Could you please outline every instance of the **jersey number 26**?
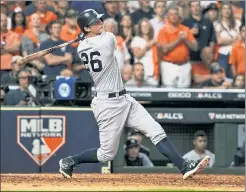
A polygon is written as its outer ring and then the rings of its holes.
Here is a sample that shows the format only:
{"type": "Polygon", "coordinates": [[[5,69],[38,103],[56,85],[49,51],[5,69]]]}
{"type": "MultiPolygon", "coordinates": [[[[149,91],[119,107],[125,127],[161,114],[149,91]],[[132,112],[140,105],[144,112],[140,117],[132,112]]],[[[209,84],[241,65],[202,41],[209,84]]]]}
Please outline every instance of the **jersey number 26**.
{"type": "MultiPolygon", "coordinates": [[[[98,72],[102,71],[102,64],[101,60],[97,59],[93,59],[94,56],[100,56],[101,54],[97,51],[93,52],[91,52],[90,55],[90,64],[93,72],[98,72]]],[[[81,58],[85,65],[88,65],[89,63],[89,58],[87,53],[82,53],[81,56],[81,58]]]]}

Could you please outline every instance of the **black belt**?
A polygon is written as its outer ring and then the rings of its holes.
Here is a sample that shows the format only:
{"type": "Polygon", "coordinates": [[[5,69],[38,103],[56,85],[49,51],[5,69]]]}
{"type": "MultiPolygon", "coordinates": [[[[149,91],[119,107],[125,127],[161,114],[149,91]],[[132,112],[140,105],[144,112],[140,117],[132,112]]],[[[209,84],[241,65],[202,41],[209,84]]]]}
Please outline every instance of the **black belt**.
{"type": "MultiPolygon", "coordinates": [[[[117,92],[113,92],[115,93],[110,93],[108,94],[108,98],[113,98],[117,96],[117,92]]],[[[123,91],[118,92],[119,96],[121,96],[125,94],[126,94],[126,89],[121,90],[123,91]]],[[[97,93],[95,95],[97,98],[97,93]]]]}

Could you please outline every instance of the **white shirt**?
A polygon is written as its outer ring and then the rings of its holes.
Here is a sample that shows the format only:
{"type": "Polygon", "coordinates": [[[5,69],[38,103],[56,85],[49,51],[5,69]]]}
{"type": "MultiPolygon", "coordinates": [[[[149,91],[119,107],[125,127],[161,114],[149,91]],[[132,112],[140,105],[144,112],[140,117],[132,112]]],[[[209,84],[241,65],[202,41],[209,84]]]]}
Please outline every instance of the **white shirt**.
{"type": "MultiPolygon", "coordinates": [[[[237,20],[236,21],[236,25],[234,29],[229,29],[226,24],[223,24],[223,27],[218,21],[214,23],[214,27],[217,34],[219,34],[221,38],[229,38],[234,39],[238,36],[240,32],[239,27],[240,29],[241,22],[237,20]]],[[[228,45],[226,46],[220,46],[219,51],[219,53],[226,55],[227,55],[231,52],[232,48],[232,45],[228,45]]]]}
{"type": "MultiPolygon", "coordinates": [[[[148,49],[150,50],[146,51],[145,55],[139,59],[135,58],[135,62],[141,62],[143,64],[144,68],[145,77],[152,76],[154,75],[154,71],[153,54],[152,49],[148,49]]],[[[138,48],[142,49],[147,45],[147,41],[143,38],[137,36],[135,37],[134,37],[131,43],[131,48],[138,48]]]]}
{"type": "Polygon", "coordinates": [[[125,41],[122,46],[122,48],[121,48],[117,46],[116,50],[115,51],[115,55],[120,69],[121,71],[125,63],[125,61],[130,60],[130,55],[125,43],[125,41]]]}
{"type": "Polygon", "coordinates": [[[164,19],[160,21],[157,17],[154,17],[154,18],[150,20],[150,22],[152,25],[154,29],[154,38],[157,40],[159,32],[164,25],[164,19]]]}
{"type": "Polygon", "coordinates": [[[205,150],[205,153],[201,155],[197,154],[195,150],[191,150],[191,151],[187,153],[182,157],[185,159],[192,160],[196,161],[206,156],[206,155],[210,156],[210,158],[209,167],[213,167],[213,166],[215,162],[215,155],[211,152],[209,150],[205,150]]]}
{"type": "Polygon", "coordinates": [[[118,63],[115,55],[115,51],[117,47],[117,43],[114,34],[108,32],[104,32],[99,35],[80,41],[77,51],[80,57],[83,62],[88,68],[94,82],[96,92],[103,93],[107,93],[118,92],[123,90],[123,83],[118,63]]]}

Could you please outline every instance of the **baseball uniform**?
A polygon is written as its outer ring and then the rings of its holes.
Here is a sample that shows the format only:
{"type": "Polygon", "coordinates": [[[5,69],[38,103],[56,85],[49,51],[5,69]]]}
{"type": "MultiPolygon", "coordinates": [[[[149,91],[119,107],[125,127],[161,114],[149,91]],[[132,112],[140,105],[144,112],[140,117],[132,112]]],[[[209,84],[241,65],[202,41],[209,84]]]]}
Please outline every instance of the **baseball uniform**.
{"type": "Polygon", "coordinates": [[[87,67],[93,79],[95,85],[96,95],[93,99],[91,105],[94,115],[99,127],[100,147],[97,152],[97,157],[100,162],[106,162],[112,160],[116,155],[118,148],[122,131],[125,126],[133,128],[138,130],[150,138],[155,145],[167,136],[164,130],[136,100],[130,96],[126,94],[119,96],[119,94],[124,88],[119,67],[115,55],[117,44],[115,36],[111,33],[107,32],[100,33],[100,35],[86,39],[80,42],[78,49],[79,56],[87,67]],[[109,94],[113,93],[115,93],[116,97],[109,98],[109,94]]]}

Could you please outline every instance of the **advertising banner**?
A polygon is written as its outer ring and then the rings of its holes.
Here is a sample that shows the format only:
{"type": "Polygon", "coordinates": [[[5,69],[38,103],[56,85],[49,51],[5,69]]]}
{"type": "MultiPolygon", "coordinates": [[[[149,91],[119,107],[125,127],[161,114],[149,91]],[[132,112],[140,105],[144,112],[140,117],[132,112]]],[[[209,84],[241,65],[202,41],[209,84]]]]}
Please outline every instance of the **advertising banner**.
{"type": "Polygon", "coordinates": [[[244,109],[216,109],[188,108],[149,108],[148,111],[152,116],[155,120],[161,123],[177,123],[198,124],[219,123],[244,123],[245,121],[245,113],[244,109]]]}
{"type": "MultiPolygon", "coordinates": [[[[3,108],[1,111],[1,169],[2,173],[10,173],[15,172],[24,173],[28,172],[32,173],[43,172],[58,172],[59,169],[58,162],[61,158],[79,153],[87,149],[99,147],[99,143],[98,128],[91,110],[90,109],[70,108],[45,108],[41,109],[35,108],[10,108],[3,108]]],[[[85,164],[80,166],[75,172],[101,172],[103,164],[85,164]]]]}

